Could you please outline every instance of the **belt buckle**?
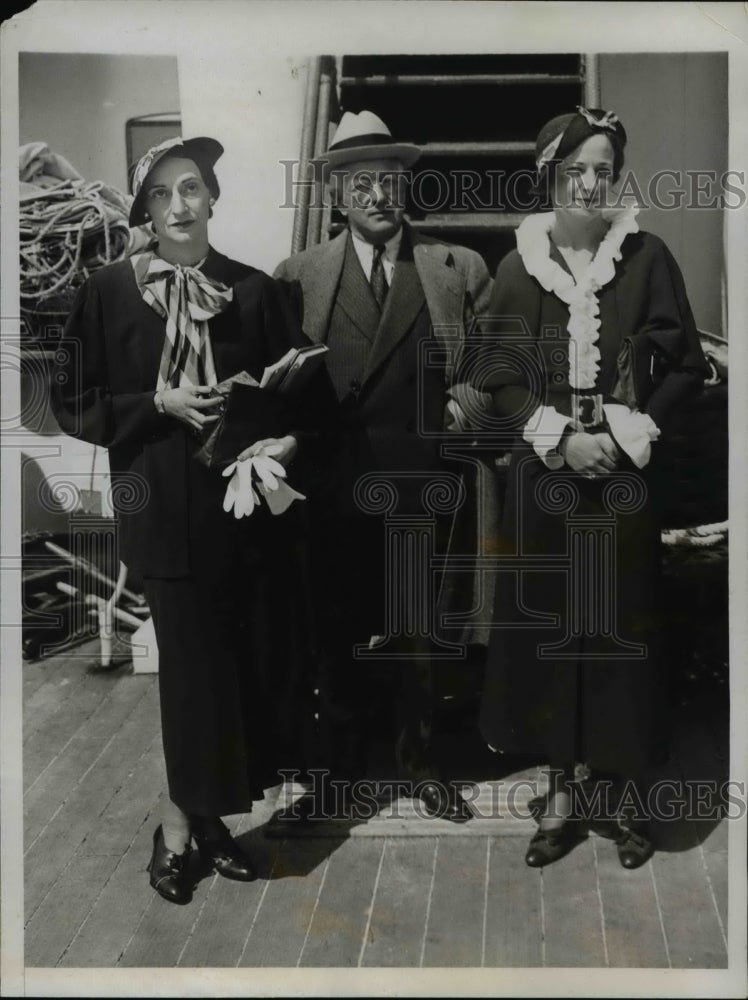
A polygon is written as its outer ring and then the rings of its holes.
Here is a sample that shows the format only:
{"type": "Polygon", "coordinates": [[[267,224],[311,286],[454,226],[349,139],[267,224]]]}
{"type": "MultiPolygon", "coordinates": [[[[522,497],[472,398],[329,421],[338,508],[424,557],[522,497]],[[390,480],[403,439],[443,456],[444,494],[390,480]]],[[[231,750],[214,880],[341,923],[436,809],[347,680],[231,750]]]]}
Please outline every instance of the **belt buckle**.
{"type": "Polygon", "coordinates": [[[604,417],[602,393],[596,394],[572,394],[571,405],[572,411],[571,415],[575,425],[585,430],[601,425],[604,417]]]}

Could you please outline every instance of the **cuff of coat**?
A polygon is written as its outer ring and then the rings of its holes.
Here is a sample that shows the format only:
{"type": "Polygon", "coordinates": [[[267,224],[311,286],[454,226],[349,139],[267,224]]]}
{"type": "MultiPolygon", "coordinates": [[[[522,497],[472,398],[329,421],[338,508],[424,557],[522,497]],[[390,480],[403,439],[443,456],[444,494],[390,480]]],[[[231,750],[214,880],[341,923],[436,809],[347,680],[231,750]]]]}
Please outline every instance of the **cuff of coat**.
{"type": "Polygon", "coordinates": [[[135,432],[150,438],[158,436],[171,421],[170,416],[157,408],[155,400],[156,391],[147,391],[130,397],[115,397],[115,402],[125,401],[125,406],[115,407],[115,415],[116,425],[131,424],[135,432]],[[131,400],[135,400],[135,405],[132,404],[131,400]]]}
{"type": "Polygon", "coordinates": [[[644,468],[649,462],[651,455],[651,442],[660,437],[660,430],[649,415],[636,411],[632,411],[623,404],[604,404],[603,408],[613,438],[638,468],[644,468]]]}
{"type": "Polygon", "coordinates": [[[553,406],[541,405],[535,411],[523,430],[523,439],[532,445],[537,455],[549,469],[556,470],[564,466],[564,460],[557,449],[566,427],[571,423],[570,418],[560,413],[553,406]]]}
{"type": "Polygon", "coordinates": [[[319,430],[302,430],[298,428],[293,428],[278,437],[290,436],[296,440],[297,450],[291,462],[295,462],[297,458],[306,456],[309,451],[314,451],[315,446],[319,446],[322,442],[322,438],[319,430]]]}
{"type": "Polygon", "coordinates": [[[476,389],[472,384],[464,382],[458,382],[449,387],[447,391],[448,400],[445,410],[444,429],[451,432],[486,431],[493,429],[493,423],[495,416],[492,393],[476,389]]]}

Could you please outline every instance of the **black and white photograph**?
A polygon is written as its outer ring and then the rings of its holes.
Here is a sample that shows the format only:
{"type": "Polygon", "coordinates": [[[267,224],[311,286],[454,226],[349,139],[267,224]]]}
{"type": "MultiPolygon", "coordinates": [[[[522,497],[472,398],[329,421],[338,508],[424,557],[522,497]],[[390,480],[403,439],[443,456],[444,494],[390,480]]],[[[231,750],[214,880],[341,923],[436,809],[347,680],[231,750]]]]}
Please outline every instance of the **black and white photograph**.
{"type": "Polygon", "coordinates": [[[748,330],[748,17],[742,4],[294,0],[40,0],[2,23],[2,479],[0,773],[0,996],[745,996],[748,986],[746,826],[748,523],[746,511],[748,330]]]}

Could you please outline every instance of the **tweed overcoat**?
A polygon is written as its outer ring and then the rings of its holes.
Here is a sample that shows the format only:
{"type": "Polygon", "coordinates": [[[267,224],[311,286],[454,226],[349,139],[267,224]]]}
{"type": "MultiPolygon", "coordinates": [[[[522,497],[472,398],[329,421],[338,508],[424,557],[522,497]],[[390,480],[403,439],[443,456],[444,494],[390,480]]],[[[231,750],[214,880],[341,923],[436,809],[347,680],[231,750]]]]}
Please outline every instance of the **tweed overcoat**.
{"type": "MultiPolygon", "coordinates": [[[[427,474],[461,476],[465,468],[458,463],[444,463],[441,447],[450,437],[443,432],[447,393],[475,319],[487,308],[492,282],[482,258],[475,251],[420,235],[406,222],[393,280],[378,329],[359,378],[339,389],[339,448],[325,499],[326,516],[333,532],[337,533],[328,512],[337,512],[349,527],[364,564],[372,550],[360,541],[366,536],[378,547],[379,537],[373,517],[355,516],[350,502],[357,479],[368,473],[392,473],[399,497],[396,513],[422,513],[421,492],[427,474]]],[[[307,336],[314,342],[326,342],[333,322],[348,324],[353,337],[370,307],[363,290],[357,299],[340,295],[346,255],[351,253],[351,237],[347,229],[329,242],[312,248],[283,261],[274,274],[284,287],[307,336]]],[[[357,575],[348,601],[360,610],[363,631],[381,629],[382,585],[380,571],[357,575]],[[365,624],[368,610],[375,612],[365,624]]],[[[341,373],[332,368],[332,381],[341,387],[341,373]]]]}

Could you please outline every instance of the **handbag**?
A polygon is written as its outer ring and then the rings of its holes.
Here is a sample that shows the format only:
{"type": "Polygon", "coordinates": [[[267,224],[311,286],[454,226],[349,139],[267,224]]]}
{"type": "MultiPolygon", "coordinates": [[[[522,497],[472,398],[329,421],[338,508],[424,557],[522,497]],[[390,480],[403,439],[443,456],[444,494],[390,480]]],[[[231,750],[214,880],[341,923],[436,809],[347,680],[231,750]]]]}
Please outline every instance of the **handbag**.
{"type": "Polygon", "coordinates": [[[224,400],[218,420],[208,428],[199,450],[195,452],[194,459],[210,469],[221,470],[236,460],[240,452],[259,439],[270,437],[280,437],[285,431],[288,418],[286,403],[279,394],[261,389],[256,381],[244,371],[213,387],[210,396],[220,396],[224,400]]]}
{"type": "Polygon", "coordinates": [[[642,332],[623,339],[617,360],[617,377],[610,394],[618,401],[628,406],[632,410],[644,411],[653,392],[662,382],[667,372],[673,368],[674,355],[665,347],[676,333],[680,340],[680,331],[660,331],[656,333],[642,332]]]}

